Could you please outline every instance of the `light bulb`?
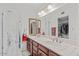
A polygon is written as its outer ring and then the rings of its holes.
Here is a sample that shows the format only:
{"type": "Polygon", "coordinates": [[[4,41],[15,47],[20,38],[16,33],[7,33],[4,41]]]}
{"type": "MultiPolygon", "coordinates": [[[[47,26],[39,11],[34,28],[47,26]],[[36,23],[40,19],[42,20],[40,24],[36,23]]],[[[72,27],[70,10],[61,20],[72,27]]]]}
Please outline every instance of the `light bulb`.
{"type": "Polygon", "coordinates": [[[40,12],[43,14],[46,12],[42,11],[40,12]]]}
{"type": "Polygon", "coordinates": [[[41,15],[40,11],[38,14],[39,15],[41,15]]]}
{"type": "Polygon", "coordinates": [[[52,9],[52,5],[48,5],[48,9],[47,7],[48,10],[52,9]]]}

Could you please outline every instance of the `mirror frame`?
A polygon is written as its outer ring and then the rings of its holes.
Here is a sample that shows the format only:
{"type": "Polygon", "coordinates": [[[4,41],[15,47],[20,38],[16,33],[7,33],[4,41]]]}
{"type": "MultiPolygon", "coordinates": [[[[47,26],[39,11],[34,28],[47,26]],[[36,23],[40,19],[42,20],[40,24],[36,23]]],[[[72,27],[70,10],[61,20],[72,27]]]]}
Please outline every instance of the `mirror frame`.
{"type": "Polygon", "coordinates": [[[29,18],[29,35],[37,36],[36,35],[39,34],[38,31],[39,30],[41,34],[41,20],[39,20],[36,18],[29,18]],[[39,27],[37,27],[36,34],[35,35],[33,34],[31,32],[31,24],[32,22],[36,22],[38,24],[37,22],[39,21],[40,24],[38,25],[39,27]],[[40,31],[38,28],[40,27],[40,31]]]}

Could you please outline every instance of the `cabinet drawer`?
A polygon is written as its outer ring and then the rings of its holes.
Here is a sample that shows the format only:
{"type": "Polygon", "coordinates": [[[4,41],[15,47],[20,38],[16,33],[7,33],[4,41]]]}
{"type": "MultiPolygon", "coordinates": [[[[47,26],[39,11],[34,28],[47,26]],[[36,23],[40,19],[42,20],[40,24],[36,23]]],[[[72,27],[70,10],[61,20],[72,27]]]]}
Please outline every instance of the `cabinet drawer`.
{"type": "Polygon", "coordinates": [[[44,51],[39,50],[38,52],[38,56],[46,56],[48,55],[43,52],[44,51]]]}
{"type": "Polygon", "coordinates": [[[33,56],[36,56],[37,55],[37,51],[33,50],[33,56]]]}
{"type": "Polygon", "coordinates": [[[45,53],[48,54],[49,50],[45,47],[41,45],[40,45],[37,47],[45,53]]]}
{"type": "Polygon", "coordinates": [[[33,40],[33,45],[36,46],[38,46],[38,43],[34,41],[33,40]]]}
{"type": "Polygon", "coordinates": [[[60,55],[50,50],[49,52],[49,56],[58,56],[60,55]]]}

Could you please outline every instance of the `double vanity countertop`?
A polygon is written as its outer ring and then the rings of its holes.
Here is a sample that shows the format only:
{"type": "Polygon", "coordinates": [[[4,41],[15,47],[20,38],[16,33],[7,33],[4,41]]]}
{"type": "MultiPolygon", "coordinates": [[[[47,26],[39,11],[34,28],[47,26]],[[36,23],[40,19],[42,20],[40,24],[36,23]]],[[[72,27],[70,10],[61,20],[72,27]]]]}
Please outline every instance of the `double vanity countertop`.
{"type": "Polygon", "coordinates": [[[63,42],[57,42],[56,43],[55,38],[51,38],[53,39],[43,36],[28,36],[29,38],[35,41],[49,49],[57,53],[62,56],[79,56],[79,47],[71,45],[67,43],[63,42]]]}

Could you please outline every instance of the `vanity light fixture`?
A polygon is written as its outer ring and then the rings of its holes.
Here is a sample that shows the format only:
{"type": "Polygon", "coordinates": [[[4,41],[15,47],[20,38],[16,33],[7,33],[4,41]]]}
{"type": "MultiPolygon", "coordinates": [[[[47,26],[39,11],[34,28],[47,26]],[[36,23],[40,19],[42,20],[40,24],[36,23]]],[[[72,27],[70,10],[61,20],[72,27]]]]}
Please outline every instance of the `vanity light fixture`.
{"type": "Polygon", "coordinates": [[[46,15],[45,11],[42,11],[37,14],[41,17],[45,15],[46,15]]]}
{"type": "Polygon", "coordinates": [[[46,13],[43,11],[41,11],[41,14],[44,15],[46,13]]]}
{"type": "MultiPolygon", "coordinates": [[[[38,14],[39,17],[42,17],[50,13],[59,8],[63,6],[65,4],[50,4],[46,7],[48,8],[42,9],[44,10],[39,13],[38,14]]],[[[64,12],[61,13],[64,14],[64,12]]]]}
{"type": "Polygon", "coordinates": [[[41,12],[38,13],[39,17],[42,17],[44,16],[47,14],[52,10],[52,5],[48,5],[47,9],[43,10],[41,12]],[[46,10],[47,10],[47,11],[46,10]],[[45,12],[46,11],[46,12],[45,12]]]}
{"type": "Polygon", "coordinates": [[[40,16],[44,14],[46,13],[43,11],[42,11],[37,14],[40,16]]]}
{"type": "Polygon", "coordinates": [[[38,15],[40,16],[41,14],[39,11],[38,15]]]}

